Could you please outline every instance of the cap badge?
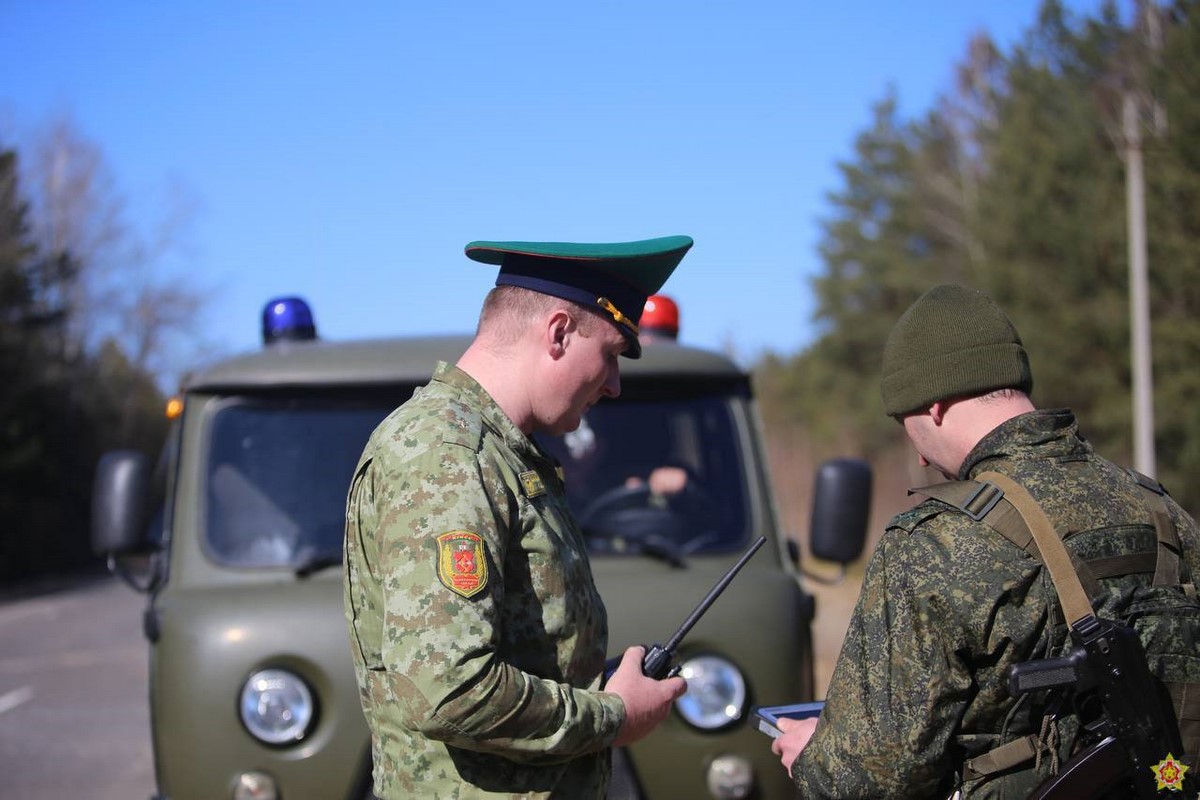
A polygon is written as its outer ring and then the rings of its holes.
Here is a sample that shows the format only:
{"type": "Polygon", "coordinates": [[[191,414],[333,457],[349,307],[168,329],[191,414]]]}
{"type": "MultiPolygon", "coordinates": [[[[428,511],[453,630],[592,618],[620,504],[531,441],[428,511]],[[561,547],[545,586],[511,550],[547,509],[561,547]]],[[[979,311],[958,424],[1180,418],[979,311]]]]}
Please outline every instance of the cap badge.
{"type": "Polygon", "coordinates": [[[598,297],[595,303],[611,316],[614,321],[630,330],[635,336],[639,334],[639,330],[637,324],[631,319],[625,315],[606,297],[598,297]]]}

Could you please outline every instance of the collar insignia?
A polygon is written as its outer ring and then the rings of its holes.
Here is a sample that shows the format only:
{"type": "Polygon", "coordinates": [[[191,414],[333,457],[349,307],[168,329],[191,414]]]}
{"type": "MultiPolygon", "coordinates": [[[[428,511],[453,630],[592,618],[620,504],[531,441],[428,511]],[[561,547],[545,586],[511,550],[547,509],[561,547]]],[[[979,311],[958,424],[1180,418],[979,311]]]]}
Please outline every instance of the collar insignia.
{"type": "Polygon", "coordinates": [[[526,496],[529,498],[537,497],[546,493],[546,488],[539,474],[534,470],[529,470],[520,473],[519,478],[526,496]]]}

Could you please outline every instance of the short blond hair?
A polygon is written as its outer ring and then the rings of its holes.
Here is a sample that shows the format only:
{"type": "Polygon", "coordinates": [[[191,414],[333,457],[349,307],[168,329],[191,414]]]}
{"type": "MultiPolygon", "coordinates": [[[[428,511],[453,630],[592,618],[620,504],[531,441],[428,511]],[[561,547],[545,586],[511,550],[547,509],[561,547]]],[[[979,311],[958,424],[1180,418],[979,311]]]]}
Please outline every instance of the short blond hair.
{"type": "Polygon", "coordinates": [[[587,338],[596,333],[599,325],[605,324],[603,319],[580,304],[524,288],[509,285],[495,286],[485,298],[477,327],[477,335],[486,334],[500,344],[507,344],[516,341],[525,326],[530,320],[549,313],[558,308],[565,308],[575,320],[579,334],[587,338]]]}

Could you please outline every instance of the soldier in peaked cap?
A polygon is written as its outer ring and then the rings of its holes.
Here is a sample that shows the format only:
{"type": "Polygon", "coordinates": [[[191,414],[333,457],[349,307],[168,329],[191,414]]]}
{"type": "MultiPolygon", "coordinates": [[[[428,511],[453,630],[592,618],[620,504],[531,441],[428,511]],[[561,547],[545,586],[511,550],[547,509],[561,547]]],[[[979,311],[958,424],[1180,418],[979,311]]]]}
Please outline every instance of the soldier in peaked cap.
{"type": "Polygon", "coordinates": [[[467,256],[479,262],[501,266],[496,286],[516,286],[575,302],[614,323],[629,344],[626,357],[639,358],[641,354],[638,325],[648,297],[657,293],[694,242],[688,236],[674,236],[626,243],[604,244],[506,242],[473,242],[466,247],[467,256]]]}
{"type": "Polygon", "coordinates": [[[372,738],[374,791],[379,798],[604,798],[609,777],[611,747],[638,741],[662,721],[687,686],[681,678],[654,681],[641,674],[642,647],[631,647],[602,689],[608,627],[604,607],[593,581],[582,535],[568,507],[557,465],[531,438],[536,430],[562,434],[575,429],[589,406],[620,391],[619,356],[639,358],[638,323],[647,297],[659,289],[693,243],[687,236],[615,244],[472,242],[465,250],[470,259],[500,267],[496,285],[484,301],[475,338],[457,364],[439,364],[431,382],[383,421],[367,442],[348,495],[343,593],[360,693],[372,738]]]}

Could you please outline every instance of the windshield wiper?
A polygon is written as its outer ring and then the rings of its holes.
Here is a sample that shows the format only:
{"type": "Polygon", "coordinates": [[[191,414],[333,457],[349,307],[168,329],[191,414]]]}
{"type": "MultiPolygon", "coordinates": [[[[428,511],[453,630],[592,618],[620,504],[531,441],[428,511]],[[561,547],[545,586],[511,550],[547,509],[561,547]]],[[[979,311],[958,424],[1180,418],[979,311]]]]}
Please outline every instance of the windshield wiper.
{"type": "Polygon", "coordinates": [[[676,569],[685,569],[687,565],[682,556],[682,552],[678,545],[671,539],[661,536],[652,534],[637,541],[636,546],[639,552],[665,561],[676,569]]]}
{"type": "Polygon", "coordinates": [[[687,564],[683,558],[683,551],[671,538],[656,534],[633,536],[614,535],[608,531],[583,526],[582,531],[588,542],[602,542],[606,544],[598,552],[621,554],[643,555],[664,561],[675,568],[686,568],[687,564]]]}
{"type": "Polygon", "coordinates": [[[325,553],[312,556],[302,561],[295,569],[295,576],[302,579],[335,566],[340,566],[342,562],[342,556],[340,552],[336,554],[325,553]]]}

